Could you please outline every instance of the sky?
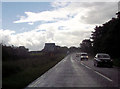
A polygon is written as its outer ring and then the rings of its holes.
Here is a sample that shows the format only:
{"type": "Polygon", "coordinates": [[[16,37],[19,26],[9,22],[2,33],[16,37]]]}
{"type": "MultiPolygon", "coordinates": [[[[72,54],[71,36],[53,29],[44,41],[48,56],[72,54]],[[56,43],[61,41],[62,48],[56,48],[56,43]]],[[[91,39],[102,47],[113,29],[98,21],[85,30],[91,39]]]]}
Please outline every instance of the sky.
{"type": "Polygon", "coordinates": [[[112,18],[115,17],[115,14],[118,10],[118,3],[116,2],[59,2],[55,1],[53,2],[2,2],[2,17],[0,20],[0,22],[2,18],[2,27],[0,30],[0,43],[2,43],[8,45],[20,46],[24,46],[30,50],[31,51],[35,51],[42,50],[44,47],[45,43],[55,43],[56,45],[69,47],[72,46],[79,47],[79,44],[83,41],[81,40],[87,39],[91,36],[91,32],[94,31],[94,28],[103,24],[108,21],[112,18]]]}

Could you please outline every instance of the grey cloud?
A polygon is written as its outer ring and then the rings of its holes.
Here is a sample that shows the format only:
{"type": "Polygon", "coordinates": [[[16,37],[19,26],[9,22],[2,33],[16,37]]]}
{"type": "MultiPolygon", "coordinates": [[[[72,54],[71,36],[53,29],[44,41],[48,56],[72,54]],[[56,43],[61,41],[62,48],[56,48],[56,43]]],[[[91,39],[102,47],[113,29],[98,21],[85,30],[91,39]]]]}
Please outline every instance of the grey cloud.
{"type": "MultiPolygon", "coordinates": [[[[22,35],[18,34],[14,35],[15,38],[16,36],[15,40],[13,39],[9,39],[11,38],[11,34],[9,35],[8,33],[7,37],[4,37],[4,41],[8,43],[6,44],[9,44],[9,41],[12,40],[11,44],[15,44],[17,45],[22,44],[29,48],[31,50],[39,50],[43,48],[45,42],[52,41],[50,40],[57,42],[55,43],[61,46],[62,45],[72,46],[70,45],[79,45],[80,41],[81,41],[86,38],[89,38],[91,33],[91,31],[85,31],[89,29],[91,30],[91,28],[87,27],[88,24],[93,25],[98,24],[102,24],[113,17],[115,14],[117,10],[117,3],[113,2],[97,2],[93,3],[89,2],[81,2],[79,3],[71,3],[71,4],[67,6],[65,10],[70,10],[71,14],[67,16],[64,17],[70,17],[71,19],[67,20],[69,21],[65,21],[69,24],[63,24],[60,22],[54,22],[52,23],[50,20],[50,22],[43,25],[44,27],[41,26],[41,27],[40,30],[35,30],[30,32],[22,33],[22,35]],[[81,18],[82,19],[80,23],[85,24],[87,25],[82,25],[86,27],[80,29],[76,28],[73,31],[74,25],[79,26],[78,22],[79,18],[81,18]],[[81,16],[81,14],[76,16],[77,15],[73,13],[80,13],[79,9],[82,10],[81,8],[89,10],[85,16],[81,16]],[[73,24],[72,26],[71,21],[71,20],[73,18],[73,24]],[[45,32],[44,30],[42,31],[41,29],[45,29],[45,32]],[[53,24],[51,25],[49,24],[51,23],[53,24]],[[78,10],[78,11],[76,10],[77,8],[78,10]],[[74,21],[74,20],[78,20],[76,21],[74,21]],[[72,28],[70,28],[71,26],[72,28]],[[24,39],[24,43],[23,41],[24,39]],[[76,17],[78,18],[75,18],[76,17]],[[52,27],[49,27],[50,26],[52,27]]],[[[63,9],[59,10],[62,11],[62,10],[63,9]]],[[[82,26],[81,24],[80,26],[82,26]]],[[[84,15],[84,12],[83,13],[84,15]]]]}
{"type": "Polygon", "coordinates": [[[92,31],[81,31],[83,32],[79,31],[75,31],[71,33],[73,35],[79,38],[79,37],[84,38],[85,37],[89,37],[89,36],[91,32],[92,31]],[[88,34],[88,35],[87,36],[87,34],[88,34]]]}
{"type": "Polygon", "coordinates": [[[96,2],[98,3],[85,3],[87,4],[83,3],[82,7],[83,6],[90,9],[90,10],[85,16],[81,16],[81,18],[84,23],[91,24],[101,24],[107,21],[113,17],[115,17],[115,13],[117,12],[117,3],[115,2],[103,2],[105,3],[101,2],[96,2]]]}
{"type": "Polygon", "coordinates": [[[4,34],[0,39],[0,43],[2,43],[6,45],[9,45],[9,41],[11,40],[9,35],[4,36],[4,34]]]}
{"type": "Polygon", "coordinates": [[[89,31],[85,31],[77,30],[79,31],[67,32],[61,32],[59,36],[57,36],[56,40],[59,40],[61,42],[56,44],[60,45],[64,46],[62,45],[67,45],[68,47],[73,46],[79,46],[80,43],[83,39],[88,38],[90,37],[90,33],[92,32],[89,31]]]}

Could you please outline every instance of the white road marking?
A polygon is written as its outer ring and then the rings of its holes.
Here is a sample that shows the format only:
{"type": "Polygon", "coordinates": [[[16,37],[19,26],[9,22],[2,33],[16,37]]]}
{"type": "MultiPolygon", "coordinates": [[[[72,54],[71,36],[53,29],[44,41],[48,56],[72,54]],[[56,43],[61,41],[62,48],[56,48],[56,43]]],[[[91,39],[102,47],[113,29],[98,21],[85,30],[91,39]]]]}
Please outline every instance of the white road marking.
{"type": "MultiPolygon", "coordinates": [[[[43,75],[52,69],[51,67],[51,69],[50,69],[47,71],[37,79],[36,78],[36,82],[35,80],[34,83],[27,86],[30,87],[35,87],[36,85],[41,83],[41,81],[39,79],[45,76],[43,75]]],[[[58,68],[58,67],[61,63],[66,61],[65,57],[64,59],[57,64],[52,68],[54,68],[56,68],[57,73],[59,71],[58,68]]]]}
{"type": "Polygon", "coordinates": [[[96,71],[94,71],[94,72],[103,77],[109,81],[111,82],[114,81],[104,75],[96,71]]]}
{"type": "Polygon", "coordinates": [[[73,64],[74,61],[72,59],[72,55],[71,57],[71,61],[73,64]]]}
{"type": "Polygon", "coordinates": [[[91,69],[91,68],[87,66],[82,63],[80,64],[86,67],[86,68],[91,69]]]}
{"type": "Polygon", "coordinates": [[[81,65],[85,65],[82,63],[81,61],[81,65]]]}
{"type": "MultiPolygon", "coordinates": [[[[96,73],[109,81],[111,82],[114,81],[104,75],[93,69],[94,73],[96,73]]],[[[92,68],[89,67],[82,63],[80,64],[82,65],[89,69],[92,69],[92,68]]]]}
{"type": "Polygon", "coordinates": [[[32,84],[27,87],[35,87],[38,83],[42,82],[38,80],[33,84],[32,84]]]}
{"type": "Polygon", "coordinates": [[[86,68],[91,69],[90,67],[86,66],[85,65],[86,68]]]}
{"type": "Polygon", "coordinates": [[[65,59],[61,62],[65,62],[67,60],[65,59]]]}

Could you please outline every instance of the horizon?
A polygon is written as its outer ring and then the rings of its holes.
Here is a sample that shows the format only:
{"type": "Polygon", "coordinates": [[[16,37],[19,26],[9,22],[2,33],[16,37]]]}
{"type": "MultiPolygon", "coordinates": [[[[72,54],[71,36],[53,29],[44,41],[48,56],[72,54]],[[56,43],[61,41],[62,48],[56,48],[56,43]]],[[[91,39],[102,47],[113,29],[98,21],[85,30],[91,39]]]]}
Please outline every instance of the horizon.
{"type": "Polygon", "coordinates": [[[7,45],[21,46],[25,46],[27,48],[32,51],[42,50],[44,47],[45,43],[55,43],[56,45],[63,46],[71,47],[72,46],[79,47],[79,44],[83,41],[81,40],[87,39],[91,36],[91,32],[94,31],[95,26],[99,26],[103,24],[113,18],[118,10],[118,3],[116,2],[78,2],[80,3],[72,2],[2,2],[2,29],[0,29],[1,39],[0,38],[0,43],[3,43],[7,45]]]}

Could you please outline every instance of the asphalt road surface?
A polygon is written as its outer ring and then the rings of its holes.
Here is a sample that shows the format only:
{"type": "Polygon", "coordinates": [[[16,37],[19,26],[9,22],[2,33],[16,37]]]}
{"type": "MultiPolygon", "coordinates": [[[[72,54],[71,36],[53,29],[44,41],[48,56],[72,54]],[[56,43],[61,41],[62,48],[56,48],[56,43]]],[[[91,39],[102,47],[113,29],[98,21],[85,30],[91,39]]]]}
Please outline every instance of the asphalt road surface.
{"type": "Polygon", "coordinates": [[[67,56],[65,58],[52,68],[40,77],[27,86],[28,87],[119,87],[119,69],[115,68],[116,67],[111,68],[99,67],[95,67],[93,66],[93,62],[92,60],[84,61],[80,61],[78,57],[77,58],[75,53],[67,56]]]}

